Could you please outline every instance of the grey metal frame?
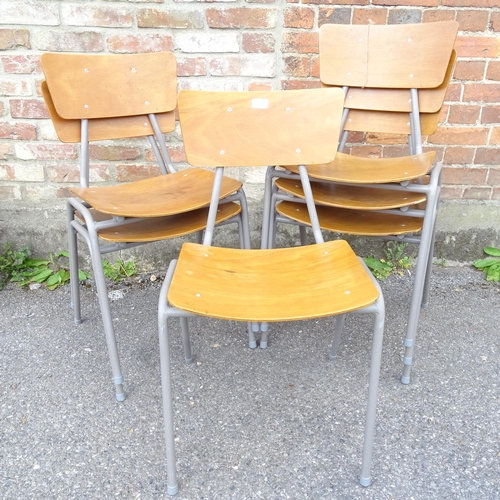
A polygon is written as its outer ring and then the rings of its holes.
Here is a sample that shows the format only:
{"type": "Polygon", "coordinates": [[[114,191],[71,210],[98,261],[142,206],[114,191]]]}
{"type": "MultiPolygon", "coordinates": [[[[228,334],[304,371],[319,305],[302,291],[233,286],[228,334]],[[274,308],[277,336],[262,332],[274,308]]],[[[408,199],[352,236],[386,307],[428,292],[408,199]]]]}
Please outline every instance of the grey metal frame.
{"type": "MultiPolygon", "coordinates": [[[[420,310],[420,308],[428,308],[436,225],[441,187],[442,162],[437,162],[431,170],[429,184],[415,184],[405,181],[398,184],[382,184],[362,185],[367,188],[380,188],[423,193],[427,196],[426,210],[414,209],[407,206],[398,209],[374,211],[374,212],[423,218],[423,225],[420,235],[409,235],[374,237],[375,238],[415,244],[419,245],[415,275],[407,326],[404,342],[405,351],[403,359],[403,371],[401,379],[402,384],[409,384],[420,310]]],[[[301,244],[306,245],[306,226],[276,213],[276,206],[278,202],[284,200],[302,203],[308,203],[306,201],[278,191],[273,182],[274,178],[285,178],[298,179],[302,176],[283,170],[278,170],[273,166],[267,169],[265,181],[264,208],[262,225],[261,248],[273,248],[275,243],[275,235],[277,223],[285,223],[299,226],[301,244]]],[[[409,148],[410,154],[422,154],[420,123],[420,117],[418,95],[418,89],[410,89],[412,110],[410,114],[410,123],[409,148]]],[[[338,151],[343,151],[347,137],[347,131],[342,131],[338,151]]],[[[347,119],[349,110],[345,108],[342,120],[343,126],[347,119]]],[[[261,347],[267,347],[267,332],[265,341],[261,347]]],[[[349,87],[343,87],[346,95],[349,87]]]]}
{"type": "MultiPolygon", "coordinates": [[[[169,305],[167,299],[170,285],[176,269],[177,260],[173,260],[170,264],[160,292],[158,314],[161,377],[167,468],[167,493],[174,496],[178,491],[178,485],[176,475],[175,442],[174,423],[172,403],[172,378],[170,364],[170,349],[168,327],[168,319],[172,317],[180,318],[181,322],[185,358],[188,363],[192,361],[192,354],[187,319],[194,315],[169,305]]],[[[362,486],[369,486],[371,482],[371,464],[375,431],[376,409],[384,327],[385,321],[385,309],[383,296],[380,287],[362,260],[359,259],[378,290],[380,296],[375,303],[367,307],[354,311],[357,314],[373,314],[375,318],[368,391],[367,415],[365,427],[361,472],[359,481],[362,486]]],[[[302,164],[299,168],[300,176],[307,199],[307,204],[313,227],[316,244],[324,242],[320,227],[312,194],[306,167],[302,164]]],[[[203,245],[211,245],[210,231],[213,227],[214,216],[212,208],[216,207],[223,168],[219,167],[216,172],[216,182],[214,188],[207,226],[206,236],[203,245]]],[[[338,315],[336,321],[333,344],[329,355],[332,360],[336,357],[344,322],[345,315],[338,315]]],[[[267,323],[263,323],[263,336],[267,330],[267,323]]]]}
{"type": "MultiPolygon", "coordinates": [[[[67,200],[67,211],[68,245],[70,266],[71,306],[74,311],[74,321],[77,326],[82,322],[78,272],[78,249],[77,234],[81,235],[88,245],[98,296],[117,400],[124,401],[123,378],[108,297],[107,287],[102,264],[102,255],[113,252],[142,245],[150,242],[140,242],[118,243],[99,245],[98,230],[111,227],[116,227],[146,219],[117,217],[106,221],[98,222],[94,221],[89,205],[78,198],[72,197],[67,200]],[[84,223],[75,218],[75,211],[79,212],[84,219],[84,223]]],[[[239,214],[217,225],[217,227],[228,224],[237,223],[240,237],[240,244],[242,248],[250,248],[250,237],[247,201],[244,193],[241,188],[237,193],[226,198],[219,203],[239,202],[242,208],[239,214]]],[[[150,142],[158,160],[162,173],[167,175],[176,171],[171,161],[160,130],[155,115],[148,115],[156,136],[148,136],[150,142]]],[[[80,183],[82,187],[89,187],[89,159],[88,120],[84,119],[81,123],[81,142],[80,183]]],[[[249,347],[256,347],[255,335],[249,327],[249,347]]],[[[199,231],[196,235],[196,241],[201,242],[203,235],[199,231]]]]}

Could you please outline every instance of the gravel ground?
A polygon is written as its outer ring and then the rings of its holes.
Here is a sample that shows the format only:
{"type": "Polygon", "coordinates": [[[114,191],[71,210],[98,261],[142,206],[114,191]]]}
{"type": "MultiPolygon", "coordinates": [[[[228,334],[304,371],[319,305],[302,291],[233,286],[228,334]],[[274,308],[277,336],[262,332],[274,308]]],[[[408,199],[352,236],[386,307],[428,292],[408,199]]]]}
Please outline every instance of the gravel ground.
{"type": "MultiPolygon", "coordinates": [[[[371,486],[363,489],[358,483],[363,433],[371,332],[371,317],[349,317],[337,361],[328,361],[332,319],[272,325],[268,350],[246,348],[246,325],[198,318],[191,321],[194,364],[183,364],[182,345],[173,320],[172,348],[179,488],[178,499],[500,499],[499,284],[487,283],[483,274],[468,267],[435,268],[430,306],[421,315],[411,385],[400,384],[403,336],[412,278],[393,276],[383,284],[387,313],[371,486]]],[[[114,287],[112,305],[125,380],[126,402],[116,403],[95,290],[88,284],[82,294],[84,324],[74,327],[69,303],[69,286],[50,292],[45,289],[25,290],[9,285],[0,295],[0,499],[161,499],[166,489],[156,314],[160,284],[145,278],[114,287]]]]}

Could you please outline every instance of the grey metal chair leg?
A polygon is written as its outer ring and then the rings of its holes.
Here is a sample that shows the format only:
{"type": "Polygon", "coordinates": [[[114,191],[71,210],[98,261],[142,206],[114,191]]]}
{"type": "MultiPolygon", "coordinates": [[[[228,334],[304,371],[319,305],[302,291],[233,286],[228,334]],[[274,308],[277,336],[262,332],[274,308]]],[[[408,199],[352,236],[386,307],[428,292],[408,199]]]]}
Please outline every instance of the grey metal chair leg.
{"type": "Polygon", "coordinates": [[[252,349],[256,348],[257,346],[256,342],[255,333],[259,331],[259,324],[257,323],[253,323],[249,322],[248,324],[247,322],[248,327],[249,343],[249,347],[252,349]]]}
{"type": "MultiPolygon", "coordinates": [[[[165,439],[167,468],[167,493],[174,496],[178,491],[178,486],[176,478],[175,447],[172,400],[170,354],[167,324],[167,317],[162,309],[159,315],[159,336],[160,358],[161,379],[163,407],[165,439]]],[[[163,298],[166,303],[166,297],[163,298]]]]}
{"type": "Polygon", "coordinates": [[[104,326],[106,340],[114,381],[116,392],[116,399],[121,402],[125,400],[125,395],[123,389],[123,378],[120,365],[114,329],[109,304],[107,287],[106,285],[99,246],[96,233],[92,230],[93,234],[89,230],[89,244],[92,261],[92,265],[94,273],[101,313],[104,326]]]}
{"type": "Polygon", "coordinates": [[[345,321],[346,315],[342,314],[337,316],[336,318],[334,330],[334,337],[332,345],[330,351],[329,356],[330,360],[334,360],[337,356],[338,348],[340,343],[341,337],[342,332],[345,321]]]}
{"type": "Polygon", "coordinates": [[[70,203],[67,203],[67,210],[68,222],[67,226],[68,236],[68,248],[69,256],[70,278],[71,306],[73,308],[74,314],[74,321],[76,325],[82,324],[79,282],[78,258],[77,241],[77,236],[76,231],[73,227],[72,224],[74,220],[74,209],[70,203]]]}
{"type": "Polygon", "coordinates": [[[260,324],[261,335],[260,344],[260,348],[267,348],[268,342],[268,330],[269,330],[267,321],[260,324]]]}
{"type": "Polygon", "coordinates": [[[273,180],[273,172],[275,171],[275,167],[268,167],[266,174],[265,181],[264,198],[264,202],[262,223],[261,242],[261,249],[265,249],[268,248],[269,229],[271,208],[272,201],[273,187],[272,178],[273,180]]]}
{"type": "Polygon", "coordinates": [[[180,320],[183,340],[183,344],[186,364],[191,364],[193,360],[191,349],[191,346],[189,334],[188,320],[184,317],[181,317],[180,320]]]}
{"type": "Polygon", "coordinates": [[[375,322],[372,349],[369,382],[368,397],[367,414],[362,459],[362,465],[360,479],[360,484],[365,487],[370,485],[371,481],[371,466],[373,446],[375,431],[376,412],[378,388],[382,351],[385,316],[384,300],[381,294],[375,305],[377,309],[375,313],[375,322]]]}
{"type": "Polygon", "coordinates": [[[299,225],[300,242],[301,246],[305,246],[307,243],[307,229],[306,227],[301,225],[300,227],[299,225]]]}

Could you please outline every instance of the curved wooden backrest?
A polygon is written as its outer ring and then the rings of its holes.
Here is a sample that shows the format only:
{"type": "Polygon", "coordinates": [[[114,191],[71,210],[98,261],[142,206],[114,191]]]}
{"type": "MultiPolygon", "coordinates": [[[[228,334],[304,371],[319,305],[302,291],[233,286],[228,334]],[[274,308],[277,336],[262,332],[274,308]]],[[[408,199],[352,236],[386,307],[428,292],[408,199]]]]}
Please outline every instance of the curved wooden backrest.
{"type": "Polygon", "coordinates": [[[458,29],[458,23],[454,20],[433,23],[392,25],[347,25],[325,24],[320,27],[320,79],[324,84],[354,87],[389,88],[435,88],[443,83],[458,29]]]}
{"type": "MultiPolygon", "coordinates": [[[[106,140],[136,137],[140,137],[154,134],[153,130],[148,117],[144,115],[140,116],[131,116],[111,118],[101,118],[89,120],[88,129],[89,141],[106,140]]],[[[60,141],[66,143],[78,143],[81,139],[81,120],[77,119],[63,119],[58,115],[46,82],[42,82],[42,93],[52,121],[57,134],[60,141]]],[[[165,133],[173,131],[175,127],[175,111],[171,111],[166,113],[160,113],[156,115],[161,131],[165,133]]]]}
{"type": "Polygon", "coordinates": [[[194,166],[254,166],[287,165],[324,163],[333,161],[338,143],[331,139],[339,136],[344,96],[342,89],[308,89],[307,90],[236,92],[180,91],[178,99],[179,115],[186,154],[189,163],[194,166]]]}
{"type": "Polygon", "coordinates": [[[176,103],[176,61],[173,54],[164,52],[159,53],[96,55],[80,54],[46,53],[41,56],[42,69],[58,115],[63,119],[106,118],[168,112],[174,110],[176,103]]]}
{"type": "MultiPolygon", "coordinates": [[[[363,88],[351,87],[347,93],[345,106],[351,109],[359,109],[381,111],[411,112],[410,89],[363,88]]],[[[422,113],[434,113],[439,111],[442,107],[447,89],[455,67],[457,55],[453,49],[447,68],[444,80],[440,85],[434,88],[425,88],[419,89],[419,108],[422,113]]]]}

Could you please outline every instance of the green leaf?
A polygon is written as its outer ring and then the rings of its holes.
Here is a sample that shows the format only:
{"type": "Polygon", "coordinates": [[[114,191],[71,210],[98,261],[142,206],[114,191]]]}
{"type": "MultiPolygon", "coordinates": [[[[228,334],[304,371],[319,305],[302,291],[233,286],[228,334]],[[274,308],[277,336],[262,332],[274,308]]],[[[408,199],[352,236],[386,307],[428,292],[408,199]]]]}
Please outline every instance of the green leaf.
{"type": "Polygon", "coordinates": [[[89,276],[89,274],[81,270],[79,270],[79,280],[81,281],[87,279],[89,276]]]}
{"type": "Polygon", "coordinates": [[[55,256],[57,258],[62,257],[62,256],[70,258],[69,257],[69,252],[67,251],[62,251],[58,252],[55,256]]]}
{"type": "Polygon", "coordinates": [[[483,269],[491,266],[495,264],[500,262],[498,259],[480,259],[482,260],[478,260],[473,263],[474,266],[479,269],[483,269]]]}
{"type": "Polygon", "coordinates": [[[56,273],[48,277],[48,278],[46,281],[47,288],[48,287],[53,286],[53,285],[61,283],[62,279],[62,275],[61,271],[60,271],[56,273]]]}
{"type": "Polygon", "coordinates": [[[38,283],[42,283],[43,282],[52,274],[52,270],[48,269],[45,269],[41,271],[32,278],[32,281],[34,281],[38,283]]]}
{"type": "Polygon", "coordinates": [[[497,257],[500,257],[500,249],[493,247],[486,247],[483,249],[486,254],[497,257]]]}

